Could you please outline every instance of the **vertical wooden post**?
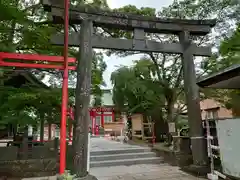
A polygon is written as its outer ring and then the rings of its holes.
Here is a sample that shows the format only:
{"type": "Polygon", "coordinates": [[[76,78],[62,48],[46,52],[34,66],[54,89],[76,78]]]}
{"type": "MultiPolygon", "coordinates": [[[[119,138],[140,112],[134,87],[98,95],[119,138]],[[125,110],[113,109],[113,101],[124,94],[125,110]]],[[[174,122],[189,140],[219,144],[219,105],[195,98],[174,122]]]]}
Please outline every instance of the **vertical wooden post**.
{"type": "Polygon", "coordinates": [[[44,120],[44,116],[40,116],[41,120],[40,118],[40,142],[43,143],[44,139],[44,122],[45,124],[44,120]]]}
{"type": "Polygon", "coordinates": [[[92,21],[88,20],[83,20],[81,25],[80,40],[81,41],[80,46],[80,56],[78,60],[77,71],[77,82],[75,98],[75,106],[76,104],[75,113],[75,138],[73,142],[74,144],[73,158],[74,164],[74,173],[79,177],[84,177],[88,175],[87,169],[88,149],[88,134],[90,118],[89,109],[90,100],[91,82],[92,57],[93,55],[92,50],[91,35],[92,37],[93,26],[92,21]]]}
{"type": "Polygon", "coordinates": [[[193,57],[190,46],[191,46],[191,42],[189,32],[181,32],[179,38],[180,38],[180,42],[182,45],[183,51],[182,60],[184,79],[184,87],[187,105],[188,113],[188,119],[190,127],[190,131],[192,150],[194,165],[206,165],[207,161],[206,146],[205,140],[203,134],[203,130],[202,123],[200,106],[199,89],[196,83],[196,78],[195,67],[193,57]]]}
{"type": "Polygon", "coordinates": [[[23,151],[22,157],[24,160],[28,159],[29,154],[28,145],[28,129],[27,125],[24,129],[23,139],[22,144],[22,153],[23,151]]]}

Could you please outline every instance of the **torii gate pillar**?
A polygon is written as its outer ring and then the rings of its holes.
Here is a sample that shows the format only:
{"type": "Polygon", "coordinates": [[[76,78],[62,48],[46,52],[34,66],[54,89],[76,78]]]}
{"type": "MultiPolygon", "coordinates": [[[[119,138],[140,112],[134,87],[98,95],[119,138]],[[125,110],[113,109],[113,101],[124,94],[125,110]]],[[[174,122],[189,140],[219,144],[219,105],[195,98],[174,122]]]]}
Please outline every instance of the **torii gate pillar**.
{"type": "Polygon", "coordinates": [[[88,148],[87,143],[88,145],[88,136],[90,119],[89,108],[90,101],[91,81],[92,59],[93,54],[91,37],[93,29],[93,24],[91,20],[84,20],[81,25],[80,38],[81,43],[80,44],[79,53],[80,53],[78,61],[77,69],[77,83],[75,97],[75,123],[73,145],[74,150],[72,151],[76,154],[73,154],[74,166],[74,173],[79,177],[86,177],[88,173],[87,170],[88,148]]]}

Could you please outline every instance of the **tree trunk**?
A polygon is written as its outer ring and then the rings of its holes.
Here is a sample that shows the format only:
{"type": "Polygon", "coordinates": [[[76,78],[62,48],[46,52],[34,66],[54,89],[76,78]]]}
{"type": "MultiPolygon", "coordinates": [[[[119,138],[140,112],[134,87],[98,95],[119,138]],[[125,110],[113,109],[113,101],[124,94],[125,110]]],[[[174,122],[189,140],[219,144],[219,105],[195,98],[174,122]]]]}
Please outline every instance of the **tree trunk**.
{"type": "Polygon", "coordinates": [[[48,140],[51,140],[52,138],[52,124],[50,122],[48,125],[48,140]]]}
{"type": "Polygon", "coordinates": [[[90,98],[91,85],[92,53],[92,46],[91,42],[92,30],[93,29],[91,20],[84,20],[81,25],[80,40],[81,44],[80,49],[80,56],[77,67],[77,82],[75,98],[75,122],[74,135],[73,158],[74,165],[73,170],[77,177],[86,177],[88,173],[87,171],[88,149],[88,133],[90,118],[89,110],[90,98]]]}
{"type": "Polygon", "coordinates": [[[168,101],[167,104],[167,121],[170,122],[174,122],[174,102],[170,101],[168,101]]]}
{"type": "MultiPolygon", "coordinates": [[[[173,97],[169,97],[167,100],[167,124],[170,123],[170,122],[175,123],[174,120],[174,105],[175,101],[172,99],[174,99],[174,95],[173,92],[171,96],[173,97]]],[[[168,131],[167,137],[167,141],[168,145],[171,145],[172,143],[173,137],[172,139],[173,133],[174,132],[169,132],[169,125],[167,125],[168,131]]],[[[176,129],[175,130],[176,132],[176,129]]]]}
{"type": "Polygon", "coordinates": [[[13,124],[13,139],[15,139],[17,132],[17,128],[18,124],[13,124]]]}
{"type": "Polygon", "coordinates": [[[40,116],[41,117],[40,124],[40,142],[43,143],[44,137],[44,118],[40,116]]]}
{"type": "Polygon", "coordinates": [[[28,159],[29,150],[27,149],[29,149],[28,146],[28,126],[26,126],[25,125],[23,134],[22,145],[23,157],[21,158],[25,159],[28,159]]]}
{"type": "Polygon", "coordinates": [[[151,116],[154,121],[155,124],[154,129],[156,138],[156,142],[163,142],[164,140],[164,135],[167,135],[168,131],[168,125],[166,121],[164,121],[163,117],[162,110],[158,109],[156,110],[154,110],[156,111],[150,114],[152,114],[151,116]]]}

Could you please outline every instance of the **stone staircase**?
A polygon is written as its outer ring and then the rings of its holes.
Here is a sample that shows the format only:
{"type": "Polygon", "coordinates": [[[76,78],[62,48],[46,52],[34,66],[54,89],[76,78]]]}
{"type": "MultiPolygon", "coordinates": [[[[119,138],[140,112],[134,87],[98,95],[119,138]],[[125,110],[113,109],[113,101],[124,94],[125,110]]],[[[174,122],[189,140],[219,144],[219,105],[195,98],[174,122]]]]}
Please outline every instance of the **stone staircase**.
{"type": "Polygon", "coordinates": [[[139,164],[158,164],[163,163],[163,159],[159,157],[157,157],[155,153],[151,151],[151,149],[147,147],[137,147],[137,146],[132,148],[128,147],[123,149],[119,149],[91,151],[90,156],[90,167],[99,167],[120,166],[127,166],[139,164]]]}

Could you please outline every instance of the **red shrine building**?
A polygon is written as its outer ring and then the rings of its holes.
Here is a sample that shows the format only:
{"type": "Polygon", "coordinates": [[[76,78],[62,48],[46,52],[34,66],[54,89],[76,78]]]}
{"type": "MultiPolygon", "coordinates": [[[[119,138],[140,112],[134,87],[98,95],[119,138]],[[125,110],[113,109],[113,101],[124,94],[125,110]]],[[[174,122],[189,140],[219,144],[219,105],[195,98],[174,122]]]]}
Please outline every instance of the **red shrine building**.
{"type": "Polygon", "coordinates": [[[106,107],[102,106],[100,107],[92,107],[90,110],[90,127],[92,130],[92,134],[97,135],[99,134],[99,130],[100,128],[104,128],[104,125],[107,124],[114,122],[114,108],[112,107],[106,107]]]}
{"type": "MultiPolygon", "coordinates": [[[[94,104],[94,100],[92,96],[91,99],[90,106],[89,110],[90,116],[90,123],[89,127],[92,134],[93,135],[102,135],[108,133],[120,134],[124,127],[124,123],[122,120],[122,118],[118,118],[116,117],[116,113],[114,109],[114,105],[112,99],[112,94],[111,90],[103,90],[103,93],[101,99],[102,103],[101,106],[95,107],[91,107],[92,104],[94,104]]],[[[71,119],[75,119],[73,117],[73,113],[70,109],[70,116],[72,116],[71,119]]],[[[72,136],[72,132],[70,129],[69,135],[70,139],[72,136]]],[[[72,129],[72,127],[69,128],[72,129]]]]}
{"type": "MultiPolygon", "coordinates": [[[[91,99],[89,111],[90,117],[90,123],[89,128],[91,133],[96,136],[101,135],[111,134],[116,135],[120,135],[123,130],[125,126],[125,123],[123,122],[123,118],[118,118],[114,109],[114,105],[112,99],[112,94],[111,90],[103,90],[102,98],[102,102],[101,106],[97,107],[90,106],[94,103],[94,99],[92,96],[91,99]]],[[[69,123],[68,130],[68,134],[69,140],[72,140],[73,132],[73,127],[71,121],[74,120],[74,111],[73,113],[74,108],[69,108],[68,115],[69,115],[71,120],[69,123]]],[[[60,137],[60,131],[59,127],[53,126],[55,127],[53,131],[52,132],[52,136],[55,137],[60,137]]],[[[44,138],[46,141],[48,138],[48,131],[49,127],[45,125],[44,138]]]]}
{"type": "MultiPolygon", "coordinates": [[[[90,110],[90,127],[93,135],[98,135],[102,133],[98,130],[102,129],[104,133],[108,132],[117,131],[121,131],[119,130],[124,127],[123,126],[122,120],[116,117],[116,112],[114,109],[114,104],[112,100],[112,94],[111,90],[104,90],[102,96],[102,105],[98,107],[91,107],[90,110]]],[[[93,104],[93,98],[91,101],[91,104],[93,104]]]]}
{"type": "MultiPolygon", "coordinates": [[[[112,99],[112,94],[111,90],[103,90],[103,95],[102,93],[101,102],[102,100],[101,106],[95,107],[91,105],[94,104],[94,98],[92,95],[90,102],[90,106],[89,110],[90,118],[89,128],[92,135],[96,136],[101,135],[122,135],[120,134],[124,131],[125,125],[124,118],[122,118],[122,116],[117,115],[115,110],[114,109],[114,105],[112,99]]],[[[68,136],[71,141],[73,133],[73,128],[71,124],[71,122],[68,128],[68,136]]],[[[74,108],[70,108],[69,111],[69,116],[71,117],[70,119],[74,120],[73,111],[74,108]]],[[[55,137],[59,137],[60,136],[59,129],[56,129],[55,137]]]]}

